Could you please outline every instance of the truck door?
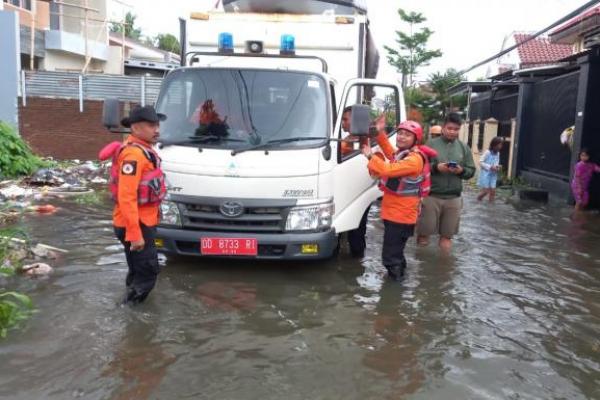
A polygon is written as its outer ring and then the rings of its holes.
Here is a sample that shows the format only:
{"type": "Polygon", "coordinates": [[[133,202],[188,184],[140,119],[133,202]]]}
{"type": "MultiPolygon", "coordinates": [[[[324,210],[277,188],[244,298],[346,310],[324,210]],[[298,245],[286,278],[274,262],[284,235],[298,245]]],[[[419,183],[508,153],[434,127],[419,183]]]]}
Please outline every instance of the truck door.
{"type": "MultiPolygon", "coordinates": [[[[368,174],[366,158],[361,154],[358,138],[349,134],[349,112],[348,108],[355,104],[362,104],[370,106],[370,113],[373,120],[383,113],[386,117],[387,125],[390,136],[394,134],[394,127],[398,125],[403,114],[401,107],[402,101],[400,95],[401,91],[396,85],[369,79],[355,79],[348,82],[344,90],[340,103],[334,133],[339,140],[337,147],[337,164],[334,171],[334,194],[336,214],[339,218],[335,225],[338,233],[358,227],[361,218],[370,203],[380,196],[375,180],[368,174]]],[[[376,147],[376,141],[372,138],[369,145],[376,147]]]]}

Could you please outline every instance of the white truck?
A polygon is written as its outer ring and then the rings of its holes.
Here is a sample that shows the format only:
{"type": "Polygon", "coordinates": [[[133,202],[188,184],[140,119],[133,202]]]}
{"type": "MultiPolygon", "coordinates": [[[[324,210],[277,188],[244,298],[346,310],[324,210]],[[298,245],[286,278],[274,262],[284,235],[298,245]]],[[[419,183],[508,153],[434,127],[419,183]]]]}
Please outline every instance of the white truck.
{"type": "Polygon", "coordinates": [[[157,237],[159,251],[178,255],[246,257],[261,259],[322,259],[335,255],[341,233],[357,228],[370,204],[380,196],[376,183],[369,175],[358,145],[347,138],[346,151],[342,151],[341,142],[348,133],[342,129],[342,109],[357,103],[369,105],[371,115],[386,114],[391,127],[404,118],[403,96],[398,84],[374,81],[377,64],[364,7],[352,1],[243,1],[224,1],[225,11],[193,13],[188,21],[182,22],[182,67],[169,73],[162,85],[156,105],[157,111],[169,117],[161,125],[161,137],[158,149],[168,181],[168,198],[161,207],[162,215],[157,237]]]}

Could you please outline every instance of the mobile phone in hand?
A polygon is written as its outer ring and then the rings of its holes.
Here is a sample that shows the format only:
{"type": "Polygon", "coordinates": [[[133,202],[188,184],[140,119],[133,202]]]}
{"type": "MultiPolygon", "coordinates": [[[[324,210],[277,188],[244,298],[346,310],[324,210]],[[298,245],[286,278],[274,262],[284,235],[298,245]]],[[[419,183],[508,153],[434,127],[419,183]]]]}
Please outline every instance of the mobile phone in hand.
{"type": "Polygon", "coordinates": [[[456,161],[449,161],[447,164],[448,168],[454,169],[458,167],[458,165],[456,161]]]}

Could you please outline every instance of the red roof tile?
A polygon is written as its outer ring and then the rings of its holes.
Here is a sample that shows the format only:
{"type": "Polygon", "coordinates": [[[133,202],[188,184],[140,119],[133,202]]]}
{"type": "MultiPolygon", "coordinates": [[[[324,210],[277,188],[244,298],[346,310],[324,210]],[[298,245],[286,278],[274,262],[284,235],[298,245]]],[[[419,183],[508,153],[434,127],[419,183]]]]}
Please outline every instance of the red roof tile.
{"type": "Polygon", "coordinates": [[[554,35],[576,25],[587,19],[592,17],[596,15],[600,15],[600,5],[587,11],[572,19],[560,27],[553,31],[552,31],[550,35],[554,35]]]}
{"type": "MultiPolygon", "coordinates": [[[[563,58],[570,56],[573,52],[573,47],[569,45],[551,43],[549,39],[544,37],[539,37],[518,47],[518,51],[521,62],[520,68],[537,66],[541,65],[552,64],[563,58]]],[[[514,36],[516,43],[520,43],[531,37],[533,35],[521,33],[516,33],[514,36]]]]}

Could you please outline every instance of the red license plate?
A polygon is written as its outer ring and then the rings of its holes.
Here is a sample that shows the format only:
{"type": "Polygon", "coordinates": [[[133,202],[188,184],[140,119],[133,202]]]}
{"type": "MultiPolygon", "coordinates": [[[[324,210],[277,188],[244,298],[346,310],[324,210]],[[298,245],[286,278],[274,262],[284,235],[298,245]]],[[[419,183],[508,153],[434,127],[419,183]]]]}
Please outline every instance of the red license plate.
{"type": "Polygon", "coordinates": [[[258,249],[257,239],[245,238],[201,238],[201,255],[221,255],[244,256],[253,256],[257,255],[258,249]]]}

